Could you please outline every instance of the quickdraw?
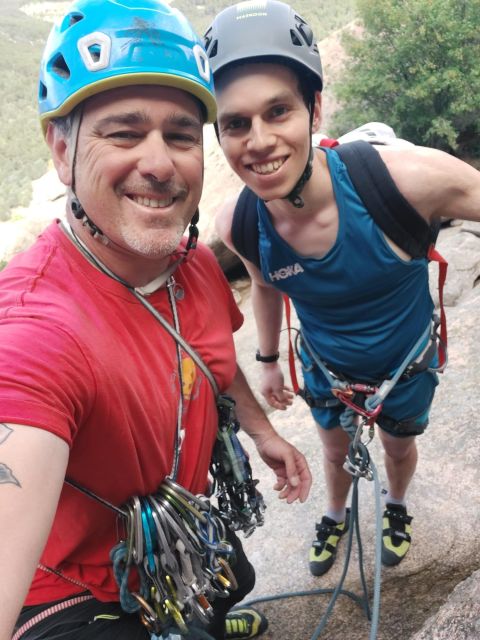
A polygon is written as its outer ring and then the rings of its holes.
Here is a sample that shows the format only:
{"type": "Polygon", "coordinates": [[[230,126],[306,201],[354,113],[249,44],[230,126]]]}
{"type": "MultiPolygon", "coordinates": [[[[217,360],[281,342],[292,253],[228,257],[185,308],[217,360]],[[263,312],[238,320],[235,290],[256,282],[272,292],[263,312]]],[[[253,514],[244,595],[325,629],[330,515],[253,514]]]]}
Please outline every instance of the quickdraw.
{"type": "Polygon", "coordinates": [[[210,603],[216,597],[225,597],[238,586],[228,561],[234,550],[226,538],[226,531],[221,518],[208,499],[203,496],[196,496],[167,477],[156,493],[143,498],[134,496],[124,506],[125,518],[125,538],[112,549],[111,556],[119,589],[122,608],[128,612],[139,611],[142,622],[151,633],[158,635],[172,628],[186,634],[190,625],[195,619],[204,626],[214,614],[210,603]],[[128,584],[131,570],[135,567],[140,587],[135,591],[130,591],[128,584]]]}
{"type": "Polygon", "coordinates": [[[229,562],[233,550],[227,539],[224,521],[232,531],[241,530],[247,536],[264,523],[265,506],[262,495],[258,492],[248,459],[237,435],[239,424],[235,415],[235,401],[227,396],[217,396],[219,423],[210,469],[213,479],[212,494],[218,499],[218,509],[213,506],[207,497],[193,494],[170,478],[166,478],[156,493],[145,497],[133,497],[116,513],[122,513],[125,532],[124,539],[112,549],[111,555],[116,579],[120,589],[120,599],[123,610],[130,612],[139,611],[142,622],[151,633],[158,635],[172,628],[188,634],[189,625],[196,620],[205,626],[213,614],[210,602],[217,597],[225,597],[238,586],[229,562]],[[130,572],[135,567],[140,585],[137,592],[128,588],[130,572]]]}
{"type": "Polygon", "coordinates": [[[235,414],[235,401],[230,397],[224,395],[217,397],[217,404],[219,415],[219,425],[210,468],[213,481],[212,491],[217,499],[221,516],[228,522],[228,526],[234,531],[242,530],[246,537],[252,534],[256,527],[264,524],[265,503],[261,494],[256,488],[258,481],[253,479],[250,463],[237,435],[239,424],[235,414]]]}

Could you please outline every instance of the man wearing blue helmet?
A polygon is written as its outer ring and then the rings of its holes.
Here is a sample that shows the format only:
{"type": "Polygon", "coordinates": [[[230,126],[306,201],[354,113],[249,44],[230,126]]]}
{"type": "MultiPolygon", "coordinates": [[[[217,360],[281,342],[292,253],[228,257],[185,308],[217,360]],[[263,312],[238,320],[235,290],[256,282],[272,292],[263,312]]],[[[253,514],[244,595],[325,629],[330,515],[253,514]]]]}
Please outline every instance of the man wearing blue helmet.
{"type": "MultiPolygon", "coordinates": [[[[305,499],[312,481],[303,455],[277,435],[255,401],[236,362],[232,334],[243,322],[228,285],[209,249],[196,243],[198,212],[203,176],[202,125],[215,119],[216,110],[208,61],[200,42],[181,13],[155,0],[78,0],[51,33],[42,60],[39,91],[40,119],[59,176],[68,188],[67,218],[48,227],[30,250],[14,258],[0,276],[0,522],[2,544],[0,548],[0,640],[44,638],[145,638],[179,632],[193,638],[254,638],[266,629],[266,620],[251,608],[228,613],[254,586],[254,573],[234,532],[261,521],[261,502],[240,451],[232,457],[235,424],[231,402],[218,397],[227,390],[237,403],[238,416],[276,476],[276,487],[288,502],[305,499]],[[235,460],[236,483],[225,483],[219,512],[203,496],[221,415],[227,460],[235,460]]],[[[216,484],[228,476],[228,465],[217,456],[216,484]]]]}
{"type": "MultiPolygon", "coordinates": [[[[217,131],[221,147],[229,164],[250,190],[226,204],[217,217],[217,229],[224,242],[241,257],[252,279],[252,298],[258,333],[257,359],[262,370],[262,392],[271,406],[285,410],[292,402],[293,393],[286,385],[278,362],[283,293],[293,301],[301,326],[301,356],[305,387],[303,394],[311,409],[321,438],[327,489],[325,512],[315,528],[316,537],[309,551],[309,565],[312,575],[324,575],[334,563],[339,542],[350,526],[347,499],[353,477],[344,467],[352,434],[351,409],[359,409],[370,422],[376,422],[385,453],[388,487],[383,522],[382,564],[394,566],[404,559],[411,545],[411,518],[406,509],[406,493],[417,463],[416,437],[425,431],[437,382],[437,348],[436,323],[432,321],[433,303],[429,293],[427,252],[419,256],[405,250],[375,222],[339,154],[327,147],[312,149],[312,133],[318,130],[321,117],[322,66],[314,35],[306,20],[287,4],[273,0],[238,3],[219,12],[203,39],[214,74],[218,109],[217,131]],[[368,401],[378,386],[385,391],[381,413],[370,411],[368,401]]],[[[377,165],[393,178],[392,192],[402,194],[402,217],[411,212],[419,228],[426,228],[428,241],[442,217],[479,220],[480,174],[474,168],[445,153],[412,145],[397,149],[379,147],[377,165]]]]}

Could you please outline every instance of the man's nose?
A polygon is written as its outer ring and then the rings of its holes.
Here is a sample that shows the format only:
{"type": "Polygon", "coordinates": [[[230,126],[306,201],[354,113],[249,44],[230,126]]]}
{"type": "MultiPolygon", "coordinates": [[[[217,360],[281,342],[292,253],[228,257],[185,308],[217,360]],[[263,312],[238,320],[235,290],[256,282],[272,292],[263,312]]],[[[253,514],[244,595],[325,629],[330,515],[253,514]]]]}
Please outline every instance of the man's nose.
{"type": "Polygon", "coordinates": [[[171,150],[159,132],[151,132],[139,147],[140,154],[137,165],[140,175],[152,177],[159,182],[165,182],[171,179],[175,173],[175,166],[171,154],[171,150]]]}
{"type": "Polygon", "coordinates": [[[252,122],[247,143],[247,148],[251,151],[263,151],[275,145],[276,137],[272,131],[268,124],[259,119],[257,120],[252,120],[252,122]]]}

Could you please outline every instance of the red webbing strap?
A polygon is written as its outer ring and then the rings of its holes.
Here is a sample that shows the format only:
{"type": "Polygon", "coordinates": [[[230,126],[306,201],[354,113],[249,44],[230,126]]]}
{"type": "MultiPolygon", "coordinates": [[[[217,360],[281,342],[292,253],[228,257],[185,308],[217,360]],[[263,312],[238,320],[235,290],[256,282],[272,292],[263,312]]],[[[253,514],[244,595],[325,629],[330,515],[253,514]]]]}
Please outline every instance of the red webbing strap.
{"type": "Polygon", "coordinates": [[[440,310],[440,336],[441,342],[439,345],[439,368],[445,366],[447,358],[447,325],[443,299],[443,291],[447,273],[448,263],[435,248],[434,245],[431,245],[428,252],[427,257],[430,261],[434,261],[438,263],[439,272],[438,279],[438,286],[440,310]]]}
{"type": "Polygon", "coordinates": [[[339,145],[339,144],[338,140],[330,138],[322,138],[319,143],[319,146],[330,148],[333,148],[339,145]]]}
{"type": "Polygon", "coordinates": [[[295,356],[292,339],[291,332],[291,308],[290,301],[289,297],[285,294],[283,294],[283,297],[285,309],[285,313],[287,325],[289,343],[288,348],[288,357],[290,374],[292,387],[295,394],[297,394],[300,390],[296,373],[295,364],[295,356]]]}

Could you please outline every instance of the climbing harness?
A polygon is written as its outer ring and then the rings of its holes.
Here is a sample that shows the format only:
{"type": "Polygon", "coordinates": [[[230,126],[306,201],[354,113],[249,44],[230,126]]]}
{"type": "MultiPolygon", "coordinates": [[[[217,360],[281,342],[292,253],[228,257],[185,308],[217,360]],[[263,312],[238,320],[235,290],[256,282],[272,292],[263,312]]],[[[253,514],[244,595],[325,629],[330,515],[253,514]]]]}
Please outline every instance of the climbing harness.
{"type": "MultiPolygon", "coordinates": [[[[383,380],[377,380],[373,383],[364,384],[352,381],[342,374],[334,372],[330,366],[318,356],[303,331],[291,327],[291,308],[289,296],[283,295],[288,335],[288,358],[291,381],[294,393],[301,396],[311,408],[318,407],[338,406],[342,401],[352,412],[365,416],[376,418],[380,411],[387,396],[398,382],[409,378],[416,374],[426,370],[442,373],[448,362],[447,346],[443,335],[442,322],[435,313],[430,323],[411,348],[404,359],[394,373],[387,374],[383,380]],[[311,395],[308,389],[301,389],[298,380],[295,367],[295,355],[301,359],[299,340],[313,363],[322,372],[330,386],[334,398],[319,401],[311,395]],[[431,362],[436,352],[443,354],[437,367],[432,366],[431,362]],[[355,402],[355,398],[358,394],[366,396],[365,407],[355,402]]],[[[344,411],[345,416],[352,415],[348,411],[344,411]]]]}
{"type": "MultiPolygon", "coordinates": [[[[141,621],[152,634],[166,638],[173,632],[188,636],[192,624],[195,628],[196,637],[211,637],[196,626],[205,626],[214,614],[210,602],[217,597],[226,597],[238,587],[230,562],[234,557],[234,550],[228,539],[226,528],[250,535],[256,527],[263,524],[264,501],[256,486],[248,459],[237,435],[239,424],[235,416],[235,402],[227,396],[221,395],[213,375],[199,355],[181,336],[175,297],[175,281],[171,272],[167,276],[167,290],[173,318],[173,326],[158,312],[142,293],[117,276],[92,254],[67,223],[62,223],[72,241],[88,260],[103,272],[125,286],[175,340],[178,366],[179,400],[172,466],[170,473],[154,493],[147,496],[132,496],[122,507],[117,507],[68,477],[65,482],[114,511],[118,518],[119,541],[110,554],[120,593],[120,604],[127,613],[139,612],[141,621]],[[217,402],[219,423],[210,470],[213,478],[213,495],[219,500],[217,509],[206,496],[193,494],[176,482],[184,436],[183,405],[182,350],[189,354],[209,381],[217,402]]],[[[44,567],[48,571],[63,575],[54,569],[44,567]]]]}

